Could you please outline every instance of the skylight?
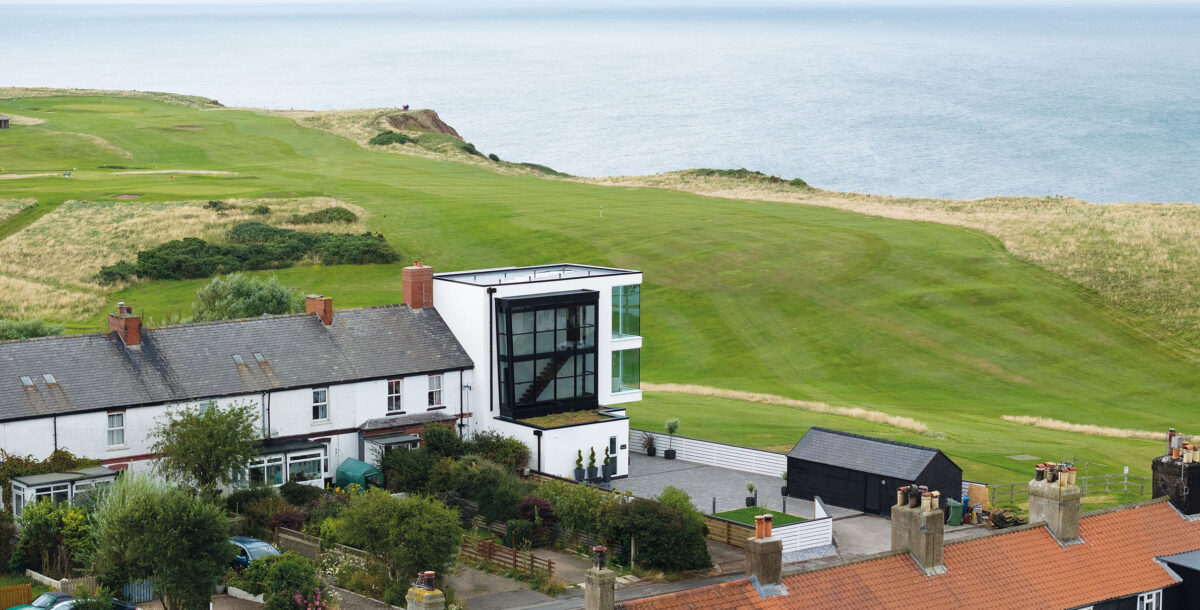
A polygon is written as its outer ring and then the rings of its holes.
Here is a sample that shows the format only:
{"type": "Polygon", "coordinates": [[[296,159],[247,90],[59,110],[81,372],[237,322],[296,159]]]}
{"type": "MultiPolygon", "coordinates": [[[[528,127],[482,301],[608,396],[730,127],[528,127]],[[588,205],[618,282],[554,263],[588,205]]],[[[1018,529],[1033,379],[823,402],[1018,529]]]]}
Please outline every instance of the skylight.
{"type": "Polygon", "coordinates": [[[29,387],[33,387],[33,383],[32,379],[28,376],[20,376],[20,380],[23,386],[29,387]]]}
{"type": "Polygon", "coordinates": [[[55,378],[52,374],[47,373],[42,376],[47,384],[56,384],[57,382],[55,378]]]}
{"type": "Polygon", "coordinates": [[[262,353],[258,352],[253,352],[253,356],[257,362],[262,363],[266,361],[266,360],[262,353]]]}
{"type": "Polygon", "coordinates": [[[236,364],[240,364],[238,365],[244,364],[244,360],[241,355],[237,354],[233,354],[232,357],[236,364]]]}

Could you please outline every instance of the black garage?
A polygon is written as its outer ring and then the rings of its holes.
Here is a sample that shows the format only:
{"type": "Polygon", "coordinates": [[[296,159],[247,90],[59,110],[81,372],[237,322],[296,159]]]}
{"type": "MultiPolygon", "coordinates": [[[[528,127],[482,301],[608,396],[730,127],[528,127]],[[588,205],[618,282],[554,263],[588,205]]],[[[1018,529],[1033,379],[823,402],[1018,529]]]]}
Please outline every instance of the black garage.
{"type": "Polygon", "coordinates": [[[813,426],[788,454],[787,481],[789,497],[808,499],[819,496],[828,504],[887,516],[894,501],[896,487],[915,483],[941,492],[943,507],[947,499],[961,496],[962,470],[938,449],[879,439],[813,426]]]}

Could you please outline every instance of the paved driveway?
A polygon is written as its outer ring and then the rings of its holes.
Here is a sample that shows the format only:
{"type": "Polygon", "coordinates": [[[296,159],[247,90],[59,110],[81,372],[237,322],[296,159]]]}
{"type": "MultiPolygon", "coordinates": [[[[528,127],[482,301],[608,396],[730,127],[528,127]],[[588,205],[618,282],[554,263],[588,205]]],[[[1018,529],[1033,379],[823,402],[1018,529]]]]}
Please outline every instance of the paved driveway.
{"type": "MultiPolygon", "coordinates": [[[[758,505],[811,519],[815,513],[812,501],[788,498],[785,512],[780,492],[783,481],[781,476],[765,476],[678,460],[667,460],[661,457],[651,457],[638,453],[630,453],[630,477],[611,481],[615,489],[631,491],[636,497],[657,497],[666,486],[674,486],[687,492],[698,509],[707,514],[712,514],[715,497],[716,513],[745,507],[746,481],[754,482],[758,489],[758,505]]],[[[860,512],[838,507],[828,507],[834,517],[856,515],[860,512]]]]}

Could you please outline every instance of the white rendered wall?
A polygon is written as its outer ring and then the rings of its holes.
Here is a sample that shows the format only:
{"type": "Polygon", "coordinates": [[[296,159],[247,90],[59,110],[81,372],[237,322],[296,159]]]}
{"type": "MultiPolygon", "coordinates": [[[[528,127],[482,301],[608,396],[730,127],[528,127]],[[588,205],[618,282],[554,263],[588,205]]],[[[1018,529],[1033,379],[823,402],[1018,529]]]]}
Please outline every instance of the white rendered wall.
{"type": "MultiPolygon", "coordinates": [[[[541,472],[569,479],[573,477],[577,452],[582,451],[584,468],[588,467],[589,449],[596,449],[596,468],[600,467],[603,461],[604,450],[608,445],[610,437],[617,436],[617,453],[612,462],[617,466],[613,476],[626,476],[629,472],[629,458],[628,443],[629,427],[627,419],[615,419],[608,421],[544,430],[541,439],[541,472]]],[[[530,468],[537,469],[538,453],[538,442],[534,428],[496,419],[492,424],[494,430],[523,441],[531,448],[530,468]]]]}

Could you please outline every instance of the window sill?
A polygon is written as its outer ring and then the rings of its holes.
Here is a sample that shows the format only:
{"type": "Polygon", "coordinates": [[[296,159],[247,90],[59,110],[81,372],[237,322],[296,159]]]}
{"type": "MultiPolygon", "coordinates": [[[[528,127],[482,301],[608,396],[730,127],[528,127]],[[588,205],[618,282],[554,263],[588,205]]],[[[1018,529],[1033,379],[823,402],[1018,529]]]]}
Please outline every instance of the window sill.
{"type": "Polygon", "coordinates": [[[443,410],[447,408],[445,405],[439,405],[437,406],[431,406],[427,408],[427,411],[443,410]]]}
{"type": "Polygon", "coordinates": [[[329,418],[319,419],[311,420],[311,426],[326,426],[332,423],[329,418]]]}
{"type": "Polygon", "coordinates": [[[408,413],[405,411],[388,411],[390,412],[386,412],[385,417],[404,415],[408,413]]]}
{"type": "Polygon", "coordinates": [[[115,451],[119,451],[128,450],[128,446],[126,443],[121,445],[113,445],[107,446],[106,450],[111,452],[115,451]]]}

